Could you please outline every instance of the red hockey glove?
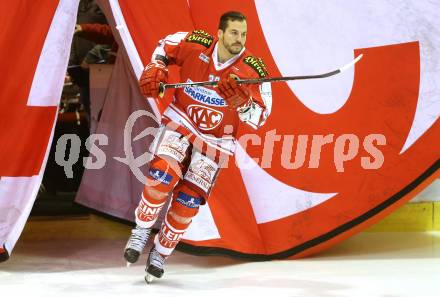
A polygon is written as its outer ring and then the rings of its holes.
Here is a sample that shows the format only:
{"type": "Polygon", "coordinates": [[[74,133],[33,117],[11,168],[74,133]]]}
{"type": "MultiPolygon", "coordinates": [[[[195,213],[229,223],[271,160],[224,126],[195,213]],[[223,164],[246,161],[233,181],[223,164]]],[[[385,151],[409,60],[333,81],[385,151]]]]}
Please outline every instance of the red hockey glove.
{"type": "Polygon", "coordinates": [[[139,83],[140,89],[143,96],[148,97],[152,97],[157,98],[159,95],[159,82],[166,83],[168,79],[168,70],[164,64],[159,61],[155,61],[157,62],[152,62],[147,65],[144,70],[140,78],[139,83]]]}
{"type": "Polygon", "coordinates": [[[236,79],[239,77],[234,74],[226,74],[222,76],[218,84],[219,95],[223,97],[227,104],[229,109],[235,109],[241,106],[246,103],[250,101],[250,92],[245,85],[238,85],[236,79]]]}

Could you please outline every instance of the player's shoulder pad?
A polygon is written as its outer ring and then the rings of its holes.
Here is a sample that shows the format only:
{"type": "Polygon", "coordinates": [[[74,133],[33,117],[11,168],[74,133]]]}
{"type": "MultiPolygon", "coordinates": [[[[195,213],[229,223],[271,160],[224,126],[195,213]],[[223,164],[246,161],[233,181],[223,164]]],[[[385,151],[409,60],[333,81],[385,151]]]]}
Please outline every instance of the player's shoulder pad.
{"type": "Polygon", "coordinates": [[[268,73],[266,66],[262,60],[261,58],[250,55],[248,55],[243,58],[243,62],[248,65],[253,69],[256,71],[260,78],[261,77],[265,77],[269,74],[268,73]]]}
{"type": "Polygon", "coordinates": [[[185,41],[187,42],[191,42],[200,44],[207,48],[211,46],[214,41],[214,36],[213,36],[205,31],[201,30],[194,30],[186,37],[185,41]]]}
{"type": "Polygon", "coordinates": [[[208,33],[202,30],[194,30],[186,37],[185,41],[187,42],[196,43],[201,45],[207,48],[209,48],[212,44],[214,40],[214,37],[208,33]]]}

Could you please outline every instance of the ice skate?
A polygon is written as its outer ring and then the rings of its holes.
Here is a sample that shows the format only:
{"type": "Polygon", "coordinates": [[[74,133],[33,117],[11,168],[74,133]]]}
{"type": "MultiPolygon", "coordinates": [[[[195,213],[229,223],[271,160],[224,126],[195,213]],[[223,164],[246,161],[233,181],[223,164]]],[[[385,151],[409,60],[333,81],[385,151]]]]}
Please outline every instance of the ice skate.
{"type": "Polygon", "coordinates": [[[138,226],[131,230],[131,235],[126,245],[124,253],[124,257],[127,262],[127,266],[130,266],[130,264],[135,263],[138,259],[144,248],[147,242],[151,232],[151,228],[142,228],[138,226]]]}
{"type": "Polygon", "coordinates": [[[146,271],[145,281],[149,284],[153,281],[154,278],[161,278],[164,272],[164,271],[163,267],[166,259],[167,258],[162,255],[153,247],[150,252],[147,262],[145,271],[146,271]]]}

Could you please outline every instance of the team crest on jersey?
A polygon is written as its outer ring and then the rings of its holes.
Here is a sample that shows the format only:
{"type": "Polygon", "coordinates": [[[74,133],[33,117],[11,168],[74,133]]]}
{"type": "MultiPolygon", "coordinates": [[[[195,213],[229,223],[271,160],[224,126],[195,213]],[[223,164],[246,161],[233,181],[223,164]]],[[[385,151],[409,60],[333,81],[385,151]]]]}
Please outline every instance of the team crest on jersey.
{"type": "Polygon", "coordinates": [[[252,56],[248,56],[243,59],[244,63],[248,65],[255,70],[260,77],[266,77],[268,74],[266,67],[261,58],[259,58],[252,56]]]}
{"type": "Polygon", "coordinates": [[[197,105],[189,105],[187,108],[187,114],[195,124],[196,123],[201,130],[211,130],[215,128],[219,125],[223,118],[223,113],[214,109],[205,106],[197,105]]]}
{"type": "Polygon", "coordinates": [[[195,30],[186,38],[186,42],[188,42],[197,43],[206,47],[209,48],[213,42],[214,39],[213,36],[202,30],[195,30]]]}

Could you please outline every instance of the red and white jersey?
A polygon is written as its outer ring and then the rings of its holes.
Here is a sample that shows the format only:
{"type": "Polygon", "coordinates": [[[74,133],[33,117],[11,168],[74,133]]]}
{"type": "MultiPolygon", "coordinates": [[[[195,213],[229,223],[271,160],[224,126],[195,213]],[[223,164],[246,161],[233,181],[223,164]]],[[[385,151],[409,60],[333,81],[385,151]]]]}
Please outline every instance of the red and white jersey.
{"type": "MultiPolygon", "coordinates": [[[[235,137],[240,121],[245,123],[256,129],[263,125],[270,113],[272,101],[271,88],[269,83],[250,86],[251,96],[251,103],[234,110],[228,109],[225,101],[217,92],[215,87],[187,87],[176,90],[174,101],[166,110],[164,115],[173,121],[183,125],[192,132],[210,142],[224,142],[235,137]]],[[[253,56],[247,49],[243,48],[241,52],[229,60],[223,63],[218,63],[217,52],[217,39],[200,29],[192,32],[179,32],[168,36],[160,41],[152,56],[153,61],[160,59],[169,64],[174,64],[180,66],[180,73],[181,81],[186,82],[209,81],[219,80],[224,72],[237,74],[240,79],[265,77],[267,73],[265,66],[261,59],[253,56]]]]}

